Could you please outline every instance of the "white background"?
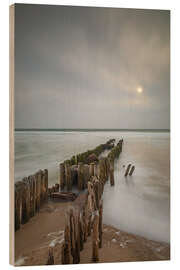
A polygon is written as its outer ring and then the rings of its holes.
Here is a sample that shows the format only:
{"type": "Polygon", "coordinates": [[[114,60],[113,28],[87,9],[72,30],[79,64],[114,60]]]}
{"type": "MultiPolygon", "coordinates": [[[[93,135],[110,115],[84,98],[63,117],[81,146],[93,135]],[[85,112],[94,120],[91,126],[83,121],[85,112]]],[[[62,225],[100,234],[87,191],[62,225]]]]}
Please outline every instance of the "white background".
{"type": "MultiPolygon", "coordinates": [[[[114,0],[110,1],[106,0],[93,0],[89,1],[85,0],[63,1],[37,1],[25,1],[16,1],[16,3],[60,4],[69,5],[103,6],[138,8],[161,9],[171,9],[171,261],[157,262],[127,263],[99,264],[93,265],[53,266],[54,269],[83,269],[85,268],[90,269],[94,268],[99,269],[107,269],[111,268],[116,269],[136,269],[140,270],[146,268],[146,270],[159,267],[163,267],[163,270],[170,269],[180,269],[180,212],[179,208],[180,204],[180,178],[179,174],[180,170],[180,160],[179,156],[180,148],[180,113],[179,109],[180,105],[180,84],[179,86],[180,71],[179,65],[180,57],[180,1],[172,0],[154,0],[146,1],[128,0],[120,1],[114,0]]],[[[0,53],[0,102],[0,122],[1,130],[0,134],[1,138],[0,153],[0,167],[1,171],[0,176],[0,201],[1,199],[0,208],[0,269],[9,269],[13,267],[9,265],[9,5],[14,3],[13,1],[1,0],[0,3],[0,21],[0,35],[1,39],[0,44],[1,48],[0,53]]],[[[41,267],[28,267],[28,269],[45,269],[45,265],[41,267]]],[[[27,268],[21,267],[22,270],[27,268]]]]}

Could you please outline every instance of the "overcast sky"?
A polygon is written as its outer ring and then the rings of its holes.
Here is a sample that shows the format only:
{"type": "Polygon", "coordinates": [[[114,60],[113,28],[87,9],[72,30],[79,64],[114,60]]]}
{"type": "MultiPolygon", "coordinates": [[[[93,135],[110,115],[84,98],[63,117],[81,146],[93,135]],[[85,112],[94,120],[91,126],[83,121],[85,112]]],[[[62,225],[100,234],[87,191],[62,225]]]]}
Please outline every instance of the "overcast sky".
{"type": "Polygon", "coordinates": [[[170,18],[169,11],[124,9],[95,8],[34,5],[19,5],[15,8],[15,116],[15,128],[127,128],[132,129],[147,128],[169,128],[170,116],[170,18]]]}

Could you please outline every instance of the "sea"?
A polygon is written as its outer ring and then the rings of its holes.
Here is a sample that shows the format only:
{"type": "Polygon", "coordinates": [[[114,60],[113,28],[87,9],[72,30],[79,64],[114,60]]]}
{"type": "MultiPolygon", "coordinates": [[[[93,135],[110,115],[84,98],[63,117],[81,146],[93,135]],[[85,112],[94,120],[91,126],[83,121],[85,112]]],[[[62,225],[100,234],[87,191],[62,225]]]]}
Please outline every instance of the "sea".
{"type": "Polygon", "coordinates": [[[43,130],[30,131],[22,130],[20,131],[15,131],[15,182],[20,181],[24,177],[33,174],[40,169],[48,169],[49,177],[49,186],[59,182],[59,163],[79,153],[90,150],[112,138],[116,139],[116,144],[122,137],[124,141],[122,152],[119,159],[115,163],[115,169],[114,173],[115,179],[115,186],[111,187],[109,182],[106,183],[103,196],[103,221],[104,223],[118,228],[123,231],[142,236],[152,240],[170,243],[170,131],[141,131],[105,130],[107,131],[73,130],[43,130]],[[132,176],[124,177],[125,169],[129,163],[135,166],[135,170],[132,176]]]}

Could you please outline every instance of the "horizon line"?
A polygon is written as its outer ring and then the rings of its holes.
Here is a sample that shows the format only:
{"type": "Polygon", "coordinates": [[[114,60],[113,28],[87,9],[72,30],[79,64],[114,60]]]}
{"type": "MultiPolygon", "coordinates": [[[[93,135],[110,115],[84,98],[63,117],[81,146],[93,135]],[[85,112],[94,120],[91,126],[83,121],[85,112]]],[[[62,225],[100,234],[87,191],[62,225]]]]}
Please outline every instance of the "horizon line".
{"type": "Polygon", "coordinates": [[[170,129],[136,129],[120,128],[15,128],[14,131],[83,131],[81,130],[86,131],[169,131],[170,133],[170,129]]]}

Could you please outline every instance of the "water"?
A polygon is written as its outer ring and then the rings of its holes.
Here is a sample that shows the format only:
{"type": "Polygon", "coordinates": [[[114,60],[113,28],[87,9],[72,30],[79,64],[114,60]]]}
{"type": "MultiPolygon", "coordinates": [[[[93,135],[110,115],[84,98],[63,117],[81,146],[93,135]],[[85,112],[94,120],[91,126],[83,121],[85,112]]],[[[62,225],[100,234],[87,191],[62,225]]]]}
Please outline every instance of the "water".
{"type": "Polygon", "coordinates": [[[60,132],[56,131],[52,132],[15,132],[15,181],[21,180],[25,176],[27,176],[41,169],[47,168],[49,172],[49,185],[53,184],[58,182],[58,164],[71,156],[95,147],[101,143],[105,143],[108,139],[113,138],[117,140],[124,138],[123,151],[120,156],[120,158],[115,164],[115,187],[110,187],[109,183],[106,184],[103,197],[104,201],[104,213],[103,215],[104,223],[114,226],[122,230],[146,237],[150,239],[159,241],[170,242],[170,147],[170,136],[168,132],[161,133],[153,132],[87,132],[60,132]],[[128,162],[136,166],[133,176],[125,178],[123,165],[127,166],[128,162]]]}

